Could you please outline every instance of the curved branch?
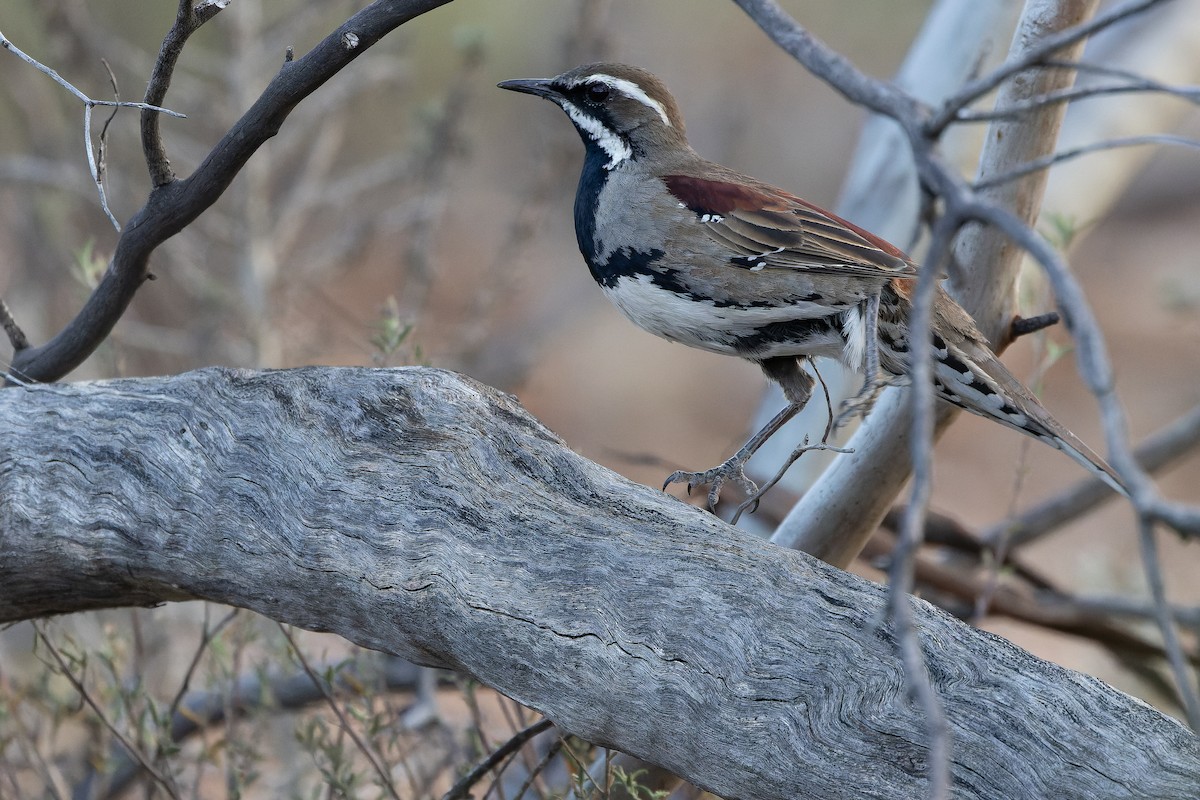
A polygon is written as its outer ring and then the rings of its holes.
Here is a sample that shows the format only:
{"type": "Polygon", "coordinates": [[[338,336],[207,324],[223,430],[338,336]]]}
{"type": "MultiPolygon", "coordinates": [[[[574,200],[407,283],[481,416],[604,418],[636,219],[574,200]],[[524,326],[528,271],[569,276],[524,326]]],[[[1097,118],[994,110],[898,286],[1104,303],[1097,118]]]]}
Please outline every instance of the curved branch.
{"type": "MultiPolygon", "coordinates": [[[[295,106],[394,28],[451,0],[377,0],[341,25],[303,57],[286,63],[260,96],[187,179],[169,180],[153,189],[146,203],[129,221],[116,246],[113,259],[101,281],[75,319],[47,343],[15,352],[11,365],[13,374],[27,381],[53,381],[67,374],[91,355],[120,319],[147,276],[150,255],[159,245],[183,229],[215,202],[258,148],[276,134],[295,106]]],[[[152,170],[156,153],[148,152],[152,170]]],[[[165,92],[165,81],[156,81],[165,92]]]]}
{"type": "MultiPolygon", "coordinates": [[[[631,483],[574,454],[507,396],[441,370],[312,369],[261,373],[209,369],[172,378],[12,388],[0,397],[0,621],[94,608],[203,598],[247,608],[307,629],[333,631],[363,645],[463,672],[542,712],[564,731],[654,762],[723,797],[913,797],[926,789],[927,761],[922,715],[910,700],[892,629],[885,621],[886,589],[745,533],[657,491],[631,483]],[[866,761],[873,780],[860,781],[866,761]]],[[[950,773],[954,797],[1190,797],[1200,777],[1195,737],[1173,720],[1105,685],[1041,660],[912,599],[910,606],[931,682],[942,699],[955,747],[950,773]]]]}
{"type": "MultiPolygon", "coordinates": [[[[163,102],[180,56],[187,41],[194,32],[223,9],[225,5],[205,2],[193,8],[190,0],[180,0],[176,19],[163,41],[148,82],[144,102],[158,106],[163,102]]],[[[160,132],[160,121],[158,115],[143,111],[141,118],[141,134],[144,157],[150,174],[152,187],[156,188],[167,184],[174,180],[160,132]]]]}
{"type": "Polygon", "coordinates": [[[931,115],[930,108],[891,84],[871,77],[862,72],[847,58],[821,41],[793,20],[775,0],[733,0],[737,5],[781,48],[850,102],[891,118],[904,127],[911,137],[924,137],[919,128],[931,115]]]}

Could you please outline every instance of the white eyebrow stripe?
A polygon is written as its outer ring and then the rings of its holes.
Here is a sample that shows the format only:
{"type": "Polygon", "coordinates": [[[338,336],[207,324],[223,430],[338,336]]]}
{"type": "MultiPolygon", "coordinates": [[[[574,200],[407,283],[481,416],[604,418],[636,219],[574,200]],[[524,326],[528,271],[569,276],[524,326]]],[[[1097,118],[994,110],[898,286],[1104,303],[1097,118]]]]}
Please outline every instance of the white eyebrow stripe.
{"type": "Polygon", "coordinates": [[[588,82],[597,82],[602,83],[616,90],[656,111],[665,125],[672,127],[664,105],[659,101],[651,97],[638,85],[632,81],[599,73],[578,78],[571,83],[572,88],[588,82]]]}

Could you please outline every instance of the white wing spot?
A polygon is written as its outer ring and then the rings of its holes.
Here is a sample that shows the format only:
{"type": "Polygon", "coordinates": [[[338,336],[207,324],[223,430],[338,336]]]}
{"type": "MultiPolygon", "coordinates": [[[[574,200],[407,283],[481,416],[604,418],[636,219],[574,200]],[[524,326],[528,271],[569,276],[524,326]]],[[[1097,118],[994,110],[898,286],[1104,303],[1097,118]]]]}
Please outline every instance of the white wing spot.
{"type": "Polygon", "coordinates": [[[758,272],[763,270],[766,266],[766,261],[761,261],[757,263],[757,264],[750,268],[750,271],[758,272]]]}

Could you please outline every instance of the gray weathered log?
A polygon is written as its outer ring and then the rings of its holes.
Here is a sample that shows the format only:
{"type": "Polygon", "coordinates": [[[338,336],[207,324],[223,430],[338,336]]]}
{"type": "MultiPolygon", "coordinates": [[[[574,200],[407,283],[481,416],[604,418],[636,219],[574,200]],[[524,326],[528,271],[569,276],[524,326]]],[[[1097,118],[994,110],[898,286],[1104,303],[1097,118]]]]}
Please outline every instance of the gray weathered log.
{"type": "MultiPolygon", "coordinates": [[[[729,798],[908,798],[922,794],[926,764],[925,733],[883,615],[886,590],[798,553],[763,542],[659,492],[632,483],[574,454],[508,396],[442,370],[311,369],[258,373],[211,369],[170,378],[11,388],[0,398],[0,622],[87,609],[200,598],[240,606],[304,628],[336,632],[359,644],[468,674],[543,712],[565,730],[655,763],[729,798]]],[[[1199,740],[1175,721],[1092,678],[1055,666],[913,599],[924,656],[953,730],[956,798],[1194,798],[1200,782],[1199,740]]]]}

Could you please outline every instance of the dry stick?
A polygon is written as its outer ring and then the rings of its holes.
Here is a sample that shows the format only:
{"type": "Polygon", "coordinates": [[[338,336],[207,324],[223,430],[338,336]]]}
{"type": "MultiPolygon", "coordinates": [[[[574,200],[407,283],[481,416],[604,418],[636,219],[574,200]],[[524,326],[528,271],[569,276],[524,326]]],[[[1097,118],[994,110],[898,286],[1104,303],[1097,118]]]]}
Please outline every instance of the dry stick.
{"type": "Polygon", "coordinates": [[[1008,339],[1013,340],[1034,333],[1057,324],[1062,320],[1058,312],[1049,312],[1031,317],[1015,316],[1009,326],[1008,339]]]}
{"type": "MultiPolygon", "coordinates": [[[[906,510],[889,572],[889,607],[909,689],[917,698],[924,712],[929,751],[928,796],[931,800],[943,800],[950,797],[951,775],[951,742],[948,724],[940,700],[932,687],[912,616],[913,560],[922,540],[925,516],[932,488],[932,452],[934,433],[934,403],[932,353],[929,348],[915,347],[910,354],[909,373],[911,381],[913,478],[910,502],[906,510]]],[[[919,272],[910,321],[913,341],[925,341],[932,326],[932,310],[938,277],[949,254],[952,240],[959,226],[959,220],[947,214],[939,218],[933,227],[929,261],[919,272]]]]}
{"type": "Polygon", "coordinates": [[[19,325],[13,317],[9,308],[2,298],[0,298],[0,326],[2,326],[14,351],[19,351],[29,347],[28,339],[19,325]]]}
{"type": "MultiPolygon", "coordinates": [[[[1034,110],[1061,103],[1068,103],[1095,97],[1132,93],[1163,93],[1196,103],[1200,101],[1200,88],[1172,86],[1148,79],[1141,79],[1119,84],[1077,87],[1051,92],[1041,96],[1013,103],[1001,109],[981,110],[963,109],[956,115],[956,121],[965,123],[986,122],[1017,117],[1034,110]]],[[[1066,63],[1053,65],[1057,68],[1071,69],[1075,66],[1066,63]]]]}
{"type": "MultiPolygon", "coordinates": [[[[122,228],[109,207],[107,195],[104,184],[107,167],[108,130],[118,111],[118,107],[113,107],[112,111],[103,124],[98,139],[95,179],[102,209],[118,233],[122,228]]],[[[107,60],[100,59],[108,75],[115,100],[120,102],[120,93],[116,77],[107,60]]],[[[90,135],[85,135],[85,139],[90,147],[90,135]]]]}
{"type": "Polygon", "coordinates": [[[1017,58],[1007,62],[988,74],[967,84],[957,93],[946,100],[934,116],[927,122],[926,131],[929,136],[939,135],[947,126],[956,121],[959,113],[967,106],[994,90],[1015,74],[1041,64],[1053,54],[1124,20],[1147,11],[1167,0],[1133,0],[1095,16],[1089,21],[1047,36],[1017,58]]]}
{"type": "Polygon", "coordinates": [[[1190,725],[1193,731],[1200,733],[1200,700],[1183,653],[1176,628],[1167,605],[1166,595],[1152,517],[1148,514],[1139,514],[1138,522],[1140,551],[1147,583],[1152,595],[1156,623],[1163,637],[1169,663],[1190,725]]]}
{"type": "Polygon", "coordinates": [[[186,118],[186,115],[157,105],[143,102],[111,101],[94,100],[66,80],[54,70],[42,64],[19,49],[0,32],[0,47],[10,51],[19,58],[50,77],[57,83],[72,93],[78,99],[86,105],[91,106],[103,106],[136,108],[155,114],[165,114],[179,118],[186,118]]]}
{"type": "Polygon", "coordinates": [[[394,800],[401,800],[388,772],[380,762],[375,752],[358,734],[353,728],[327,686],[312,668],[287,627],[282,623],[276,623],[289,644],[299,664],[322,695],[327,704],[338,720],[342,729],[352,739],[359,750],[367,759],[381,780],[381,785],[394,800]]]}
{"type": "Polygon", "coordinates": [[[564,740],[560,735],[550,746],[544,755],[530,771],[528,775],[519,788],[513,800],[521,800],[541,774],[549,765],[563,747],[564,740]]]}
{"type": "Polygon", "coordinates": [[[1043,65],[1050,68],[1074,69],[1079,72],[1118,78],[1134,84],[1143,86],[1149,91],[1160,92],[1178,96],[1192,102],[1200,102],[1200,86],[1177,86],[1164,83],[1128,70],[1082,60],[1069,62],[1046,60],[1043,65]]]}
{"type": "Polygon", "coordinates": [[[61,654],[49,638],[37,619],[32,622],[35,630],[67,679],[85,702],[89,705],[102,723],[124,747],[129,754],[140,763],[141,767],[158,783],[169,796],[178,800],[178,795],[173,787],[154,767],[142,752],[132,744],[107,716],[92,697],[80,680],[72,671],[61,654]]]}
{"type": "Polygon", "coordinates": [[[982,190],[993,187],[1051,167],[1055,165],[1078,157],[1096,152],[1127,147],[1154,145],[1171,145],[1200,148],[1200,141],[1186,137],[1166,134],[1154,134],[1108,139],[1072,148],[1033,160],[1016,169],[975,183],[975,189],[982,190]]]}
{"type": "MultiPolygon", "coordinates": [[[[308,53],[288,64],[269,83],[262,94],[186,179],[173,180],[158,135],[156,116],[143,113],[143,147],[153,179],[157,181],[144,206],[134,213],[117,243],[109,269],[77,315],[46,344],[23,349],[14,358],[14,368],[38,381],[56,381],[87,359],[111,331],[146,278],[149,256],[160,244],[183,230],[215,202],[258,149],[277,132],[295,107],[338,72],[397,27],[451,0],[375,0],[314,46],[308,53]]],[[[217,13],[212,3],[199,6],[194,13],[183,1],[179,15],[185,24],[174,26],[164,43],[146,94],[151,100],[164,95],[184,37],[182,32],[217,13]]]]}
{"type": "MultiPolygon", "coordinates": [[[[1116,494],[1101,480],[1089,477],[1079,481],[1059,494],[1046,500],[1014,517],[1002,520],[982,530],[981,539],[984,544],[994,547],[1002,539],[1007,540],[1010,548],[1017,548],[1039,539],[1088,512],[1101,503],[1115,498],[1116,494]]],[[[1200,404],[1187,413],[1145,438],[1134,450],[1134,458],[1148,473],[1155,473],[1200,445],[1200,404]]]]}
{"type": "Polygon", "coordinates": [[[238,616],[240,609],[235,608],[230,611],[212,628],[205,627],[200,641],[186,670],[177,692],[168,708],[168,717],[174,718],[189,689],[190,683],[204,653],[209,645],[222,630],[238,616]]]}
{"type": "Polygon", "coordinates": [[[454,785],[442,798],[442,800],[462,800],[467,797],[470,788],[501,762],[515,753],[529,740],[553,726],[549,719],[542,719],[518,732],[492,752],[454,785]]]}
{"type": "Polygon", "coordinates": [[[19,49],[0,32],[0,45],[24,61],[50,77],[57,83],[69,91],[84,104],[84,140],[90,174],[98,189],[101,207],[118,233],[122,228],[109,208],[103,185],[103,164],[98,162],[92,149],[91,118],[93,109],[97,106],[114,107],[114,115],[117,108],[128,107],[141,109],[147,115],[156,119],[160,113],[186,119],[186,115],[162,107],[156,104],[141,102],[101,101],[92,99],[66,80],[54,70],[42,64],[19,49]]]}
{"type": "MultiPolygon", "coordinates": [[[[192,34],[221,10],[223,5],[208,3],[193,8],[190,0],[179,0],[176,19],[163,41],[148,81],[145,96],[146,102],[158,104],[164,99],[183,47],[192,34]]],[[[141,132],[143,152],[153,187],[163,186],[173,181],[175,177],[170,167],[164,144],[161,137],[159,119],[156,115],[143,113],[141,120],[141,132]]]]}

